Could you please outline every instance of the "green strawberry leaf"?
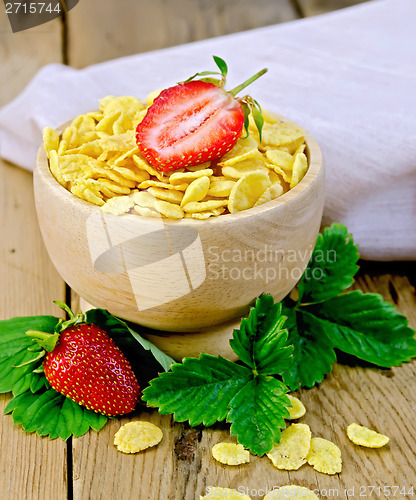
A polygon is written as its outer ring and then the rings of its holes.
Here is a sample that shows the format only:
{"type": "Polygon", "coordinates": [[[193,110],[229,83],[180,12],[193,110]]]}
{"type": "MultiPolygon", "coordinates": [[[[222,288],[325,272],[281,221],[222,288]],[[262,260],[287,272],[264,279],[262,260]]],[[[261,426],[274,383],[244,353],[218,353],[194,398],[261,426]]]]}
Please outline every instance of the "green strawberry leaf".
{"type": "Polygon", "coordinates": [[[169,372],[160,374],[158,378],[151,381],[149,386],[144,390],[142,398],[150,407],[158,407],[161,414],[174,414],[175,421],[180,422],[188,421],[191,426],[202,424],[209,426],[226,418],[229,410],[229,403],[242,387],[250,380],[252,373],[248,368],[240,366],[220,356],[216,357],[202,353],[200,358],[185,358],[181,364],[174,364],[169,372]]]}
{"type": "Polygon", "coordinates": [[[26,331],[33,329],[40,330],[53,334],[55,326],[59,323],[59,319],[51,316],[36,316],[34,317],[19,317],[0,321],[0,393],[11,392],[15,395],[19,395],[29,390],[35,392],[45,386],[46,379],[42,374],[32,371],[42,366],[42,359],[38,357],[42,350],[42,348],[26,335],[26,331]]]}
{"type": "Polygon", "coordinates": [[[360,291],[354,291],[320,303],[304,308],[303,316],[320,327],[326,334],[333,346],[342,351],[379,366],[386,367],[396,366],[409,361],[416,356],[416,346],[415,331],[408,326],[407,319],[396,311],[391,304],[384,302],[380,295],[368,293],[364,294],[360,291]]]}
{"type": "Polygon", "coordinates": [[[282,312],[287,315],[287,321],[286,325],[289,330],[289,335],[287,344],[294,346],[293,357],[293,363],[283,374],[283,381],[293,391],[297,390],[301,387],[305,387],[309,388],[322,381],[325,375],[331,372],[332,368],[332,363],[336,361],[336,355],[331,342],[326,335],[322,325],[312,317],[303,315],[302,311],[297,311],[293,308],[285,306],[282,312]]]}
{"type": "Polygon", "coordinates": [[[243,386],[230,402],[230,411],[226,420],[232,423],[231,434],[237,436],[237,441],[254,454],[259,455],[269,452],[274,444],[280,441],[281,434],[280,430],[286,427],[284,418],[290,418],[289,410],[290,400],[286,395],[287,387],[281,382],[275,378],[263,375],[259,375],[243,386]]]}
{"type": "Polygon", "coordinates": [[[240,329],[234,331],[233,338],[230,344],[245,366],[233,363],[224,358],[203,354],[198,358],[185,358],[182,363],[174,364],[169,372],[160,374],[143,392],[143,400],[151,407],[158,407],[160,414],[174,414],[174,419],[178,422],[188,421],[191,426],[202,424],[206,426],[212,425],[216,422],[226,420],[232,423],[231,431],[238,436],[238,441],[248,448],[253,453],[261,455],[269,451],[274,443],[280,439],[280,428],[285,427],[284,418],[288,418],[290,402],[285,395],[288,389],[284,383],[268,375],[282,373],[291,363],[292,346],[287,346],[287,331],[282,328],[285,318],[281,316],[281,305],[275,304],[271,295],[262,295],[251,310],[248,318],[242,320],[240,329]]]}
{"type": "Polygon", "coordinates": [[[359,268],[357,262],[359,258],[358,249],[347,229],[342,224],[335,224],[324,229],[323,233],[318,235],[317,241],[306,270],[299,284],[299,298],[298,302],[307,303],[321,302],[337,296],[353,284],[355,275],[359,268]]]}
{"type": "Polygon", "coordinates": [[[5,409],[5,414],[12,413],[14,423],[22,425],[23,429],[29,433],[36,432],[41,436],[49,436],[50,439],[60,438],[64,440],[68,439],[71,435],[79,437],[85,434],[91,428],[98,431],[104,426],[108,419],[106,416],[98,414],[81,406],[50,388],[49,390],[35,394],[29,391],[14,397],[8,404],[5,409]]]}
{"type": "Polygon", "coordinates": [[[288,334],[287,330],[283,328],[286,318],[281,314],[282,308],[281,304],[275,304],[272,295],[263,294],[257,300],[255,306],[250,310],[250,314],[248,318],[243,318],[239,329],[234,330],[233,337],[230,341],[230,345],[241,361],[258,373],[270,375],[275,375],[280,374],[288,368],[293,362],[292,355],[293,347],[287,345],[288,334]]]}

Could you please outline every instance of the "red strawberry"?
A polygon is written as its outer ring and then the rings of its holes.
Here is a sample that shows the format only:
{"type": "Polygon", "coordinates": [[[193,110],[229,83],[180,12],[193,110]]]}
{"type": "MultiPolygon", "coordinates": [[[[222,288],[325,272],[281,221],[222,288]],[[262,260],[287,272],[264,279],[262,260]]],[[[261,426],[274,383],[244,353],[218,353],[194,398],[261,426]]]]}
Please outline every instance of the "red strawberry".
{"type": "Polygon", "coordinates": [[[140,388],[129,363],[123,354],[106,332],[95,325],[86,323],[76,324],[80,317],[73,317],[75,324],[66,328],[58,334],[48,334],[34,331],[26,332],[49,351],[46,355],[43,365],[44,373],[52,388],[83,406],[100,413],[110,416],[123,415],[134,410],[138,401],[140,388]]]}
{"type": "MultiPolygon", "coordinates": [[[[196,75],[185,82],[162,91],[149,108],[145,117],[138,125],[136,131],[136,138],[139,149],[150,164],[162,172],[199,164],[219,158],[232,149],[241,135],[243,126],[248,124],[249,107],[259,109],[258,104],[248,96],[241,99],[235,97],[236,93],[263,74],[263,70],[229,93],[223,90],[227,68],[224,60],[214,58],[222,73],[221,81],[209,79],[191,81],[196,75]],[[216,81],[216,85],[210,82],[216,81]]],[[[257,115],[253,109],[254,119],[257,115]]]]}

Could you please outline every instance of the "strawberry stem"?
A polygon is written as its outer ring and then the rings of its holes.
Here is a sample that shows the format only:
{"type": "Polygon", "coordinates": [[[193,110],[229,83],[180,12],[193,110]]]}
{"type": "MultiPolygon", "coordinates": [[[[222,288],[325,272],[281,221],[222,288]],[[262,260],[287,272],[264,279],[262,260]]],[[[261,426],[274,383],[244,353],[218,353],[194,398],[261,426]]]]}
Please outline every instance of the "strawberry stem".
{"type": "Polygon", "coordinates": [[[267,72],[269,70],[266,68],[264,68],[257,73],[241,84],[230,91],[228,93],[232,94],[234,97],[242,90],[259,78],[267,72]]]}
{"type": "Polygon", "coordinates": [[[26,332],[27,336],[31,338],[39,344],[45,351],[50,352],[54,349],[60,337],[59,333],[52,334],[44,332],[34,330],[30,330],[26,332]]]}

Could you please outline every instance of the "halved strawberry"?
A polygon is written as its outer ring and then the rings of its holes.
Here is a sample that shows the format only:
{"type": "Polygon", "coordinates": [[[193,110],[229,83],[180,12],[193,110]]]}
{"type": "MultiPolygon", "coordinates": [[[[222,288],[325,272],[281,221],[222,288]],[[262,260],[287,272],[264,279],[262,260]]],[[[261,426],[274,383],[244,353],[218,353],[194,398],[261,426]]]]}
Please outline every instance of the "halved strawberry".
{"type": "Polygon", "coordinates": [[[227,66],[221,58],[213,57],[222,72],[205,72],[197,74],[186,81],[162,91],[149,108],[145,117],[137,126],[136,137],[139,149],[150,164],[162,172],[199,164],[219,158],[232,149],[241,135],[243,127],[248,125],[248,116],[251,110],[261,133],[262,120],[260,107],[257,102],[248,96],[240,99],[235,97],[236,94],[268,70],[262,70],[241,85],[228,92],[223,89],[227,72],[227,66]],[[195,77],[208,74],[222,74],[221,80],[209,79],[194,80],[195,77]]]}

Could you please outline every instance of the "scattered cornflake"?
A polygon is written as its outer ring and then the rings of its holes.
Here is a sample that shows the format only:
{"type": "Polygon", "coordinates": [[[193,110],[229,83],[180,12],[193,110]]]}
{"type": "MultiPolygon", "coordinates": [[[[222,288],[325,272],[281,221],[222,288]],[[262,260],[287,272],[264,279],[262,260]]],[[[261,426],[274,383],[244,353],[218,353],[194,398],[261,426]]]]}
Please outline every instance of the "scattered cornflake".
{"type": "Polygon", "coordinates": [[[375,448],[380,448],[386,445],[389,441],[389,437],[378,433],[375,431],[363,426],[361,426],[355,423],[351,423],[347,428],[347,436],[354,444],[359,445],[364,447],[375,448]]]}
{"type": "Polygon", "coordinates": [[[240,444],[228,443],[226,442],[216,443],[212,449],[213,458],[223,464],[230,465],[239,465],[250,462],[250,456],[249,451],[244,449],[244,447],[240,444]]]}
{"type": "Polygon", "coordinates": [[[235,499],[240,500],[251,500],[250,496],[243,494],[243,493],[233,489],[219,487],[215,487],[207,486],[207,496],[200,496],[200,500],[222,500],[226,499],[235,500],[235,499]]]}
{"type": "Polygon", "coordinates": [[[293,396],[289,395],[288,394],[288,399],[289,397],[291,403],[291,407],[288,408],[291,420],[298,419],[305,415],[306,411],[306,409],[302,402],[297,398],[293,396]]]}
{"type": "Polygon", "coordinates": [[[317,437],[311,439],[311,445],[307,460],[308,464],[312,466],[319,472],[331,475],[333,474],[340,473],[342,469],[342,462],[341,451],[338,446],[333,443],[332,442],[322,438],[317,437]]]}
{"type": "Polygon", "coordinates": [[[272,449],[267,455],[271,460],[276,468],[286,470],[296,470],[306,463],[308,454],[310,449],[311,439],[311,432],[309,426],[305,424],[292,424],[282,432],[280,442],[273,445],[272,449]]]}
{"type": "Polygon", "coordinates": [[[114,444],[118,450],[124,453],[136,453],[157,445],[162,440],[163,434],[160,428],[150,422],[142,421],[132,421],[122,426],[116,433],[114,439],[114,444]]]}
{"type": "Polygon", "coordinates": [[[262,500],[282,500],[302,498],[303,499],[319,499],[319,497],[311,490],[305,487],[294,485],[286,485],[268,493],[262,500]]]}

